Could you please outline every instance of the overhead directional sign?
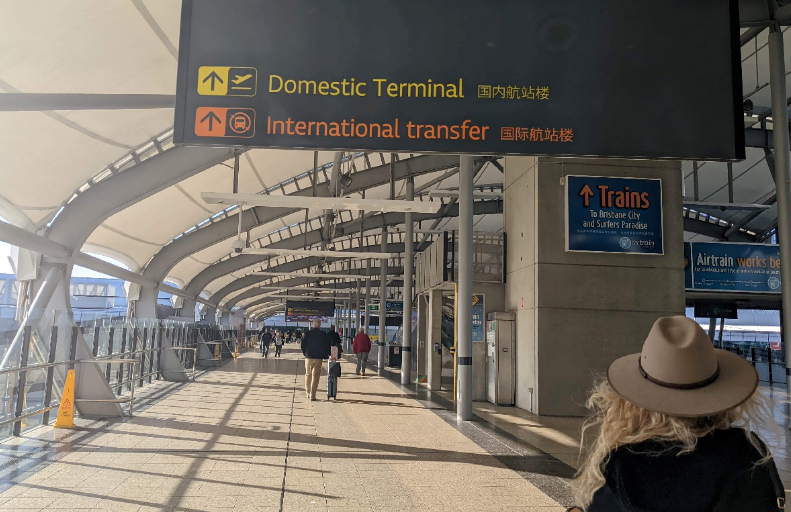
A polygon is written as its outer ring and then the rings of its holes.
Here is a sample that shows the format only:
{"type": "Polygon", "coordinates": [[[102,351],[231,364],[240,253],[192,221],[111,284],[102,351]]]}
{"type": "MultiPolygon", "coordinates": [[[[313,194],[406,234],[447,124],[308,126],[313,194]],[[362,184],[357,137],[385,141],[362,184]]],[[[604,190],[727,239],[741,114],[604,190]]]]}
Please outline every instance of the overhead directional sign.
{"type": "MultiPolygon", "coordinates": [[[[386,312],[397,311],[403,311],[403,301],[391,301],[389,299],[386,303],[386,312]]],[[[374,312],[379,312],[379,304],[369,304],[369,311],[374,312]]]]}
{"type": "Polygon", "coordinates": [[[366,0],[183,0],[174,142],[181,144],[461,153],[608,156],[692,159],[744,159],[739,49],[738,2],[717,0],[638,2],[628,0],[547,2],[543,0],[505,0],[494,3],[475,0],[384,0],[373,2],[366,0]],[[238,132],[195,113],[201,108],[252,109],[250,128],[238,132]],[[342,37],[328,37],[328,27],[344,27],[342,37]],[[707,44],[695,44],[705,32],[707,44]]]}
{"type": "Polygon", "coordinates": [[[582,176],[566,176],[566,251],[648,254],[663,254],[662,186],[659,179],[582,176]]]}

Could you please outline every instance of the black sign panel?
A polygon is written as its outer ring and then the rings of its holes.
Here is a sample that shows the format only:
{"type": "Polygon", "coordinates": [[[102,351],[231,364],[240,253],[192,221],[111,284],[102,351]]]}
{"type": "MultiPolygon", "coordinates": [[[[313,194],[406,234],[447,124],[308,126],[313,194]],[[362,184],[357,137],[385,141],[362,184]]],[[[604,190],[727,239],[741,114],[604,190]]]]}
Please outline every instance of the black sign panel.
{"type": "Polygon", "coordinates": [[[286,305],[285,322],[306,322],[317,318],[324,319],[335,316],[335,305],[334,301],[301,301],[287,300],[286,305]]]}
{"type": "Polygon", "coordinates": [[[708,318],[713,318],[738,319],[738,307],[736,303],[728,302],[696,302],[694,306],[694,311],[695,317],[708,318]]]}
{"type": "Polygon", "coordinates": [[[600,156],[700,159],[744,159],[737,0],[670,0],[658,2],[619,0],[548,2],[544,0],[376,0],[183,0],[174,140],[176,144],[430,152],[600,156]]]}

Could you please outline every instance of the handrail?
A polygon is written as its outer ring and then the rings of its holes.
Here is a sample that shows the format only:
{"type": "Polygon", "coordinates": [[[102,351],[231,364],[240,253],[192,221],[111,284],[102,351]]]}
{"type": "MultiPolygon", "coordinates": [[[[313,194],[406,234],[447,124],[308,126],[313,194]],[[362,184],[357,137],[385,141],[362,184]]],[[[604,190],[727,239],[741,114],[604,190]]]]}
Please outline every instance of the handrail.
{"type": "MultiPolygon", "coordinates": [[[[136,378],[130,380],[130,395],[127,397],[123,397],[112,399],[79,399],[75,398],[75,402],[112,403],[129,403],[129,417],[133,417],[133,413],[135,385],[136,378]]],[[[0,375],[12,372],[26,371],[41,368],[46,368],[63,365],[95,363],[95,359],[89,360],[71,360],[47,364],[16,368],[2,371],[0,375]]],[[[60,406],[60,402],[56,405],[52,405],[5,420],[0,422],[0,427],[10,424],[14,424],[27,418],[53,410],[60,406]]],[[[128,359],[103,359],[101,362],[109,364],[131,364],[135,368],[139,361],[128,359]]]]}
{"type": "MultiPolygon", "coordinates": [[[[132,321],[126,319],[122,322],[99,320],[90,324],[74,325],[71,318],[57,316],[53,313],[50,326],[20,326],[24,342],[15,363],[20,366],[13,368],[6,367],[0,370],[0,376],[6,389],[2,402],[10,406],[0,421],[0,426],[13,424],[12,435],[19,436],[23,428],[31,428],[40,423],[35,421],[24,427],[21,420],[44,413],[40,424],[50,424],[50,411],[59,407],[52,402],[58,400],[55,379],[56,367],[74,368],[78,364],[92,363],[98,365],[115,395],[104,402],[130,403],[130,415],[133,408],[132,387],[136,389],[164,376],[162,350],[172,350],[181,365],[167,364],[167,373],[180,372],[192,380],[196,379],[198,348],[203,339],[208,338],[210,348],[224,343],[231,350],[241,335],[247,335],[244,328],[234,329],[182,322],[172,323],[164,319],[149,323],[147,319],[132,321]],[[38,383],[38,372],[45,373],[43,401],[29,405],[41,408],[31,412],[26,412],[30,390],[27,384],[31,377],[31,372],[38,383]],[[84,359],[78,359],[77,352],[81,336],[89,347],[84,359]],[[67,360],[56,362],[57,354],[63,354],[67,360]],[[59,347],[59,341],[68,343],[67,350],[59,347]],[[119,398],[124,390],[128,394],[119,398]],[[28,365],[34,361],[39,364],[28,365]]],[[[46,311],[42,310],[36,318],[45,318],[46,311]]]]}

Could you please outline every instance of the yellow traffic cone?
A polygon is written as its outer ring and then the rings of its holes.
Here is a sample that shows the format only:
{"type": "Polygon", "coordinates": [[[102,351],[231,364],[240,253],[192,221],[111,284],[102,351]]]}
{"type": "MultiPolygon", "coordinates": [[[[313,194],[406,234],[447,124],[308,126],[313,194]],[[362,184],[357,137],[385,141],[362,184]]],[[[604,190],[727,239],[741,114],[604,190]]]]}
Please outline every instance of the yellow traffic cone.
{"type": "Polygon", "coordinates": [[[220,350],[220,346],[218,343],[215,347],[214,357],[215,359],[219,359],[221,357],[220,350]]]}
{"type": "Polygon", "coordinates": [[[75,374],[74,370],[68,370],[67,377],[64,386],[57,417],[54,427],[59,428],[71,429],[75,428],[74,417],[75,374]]]}

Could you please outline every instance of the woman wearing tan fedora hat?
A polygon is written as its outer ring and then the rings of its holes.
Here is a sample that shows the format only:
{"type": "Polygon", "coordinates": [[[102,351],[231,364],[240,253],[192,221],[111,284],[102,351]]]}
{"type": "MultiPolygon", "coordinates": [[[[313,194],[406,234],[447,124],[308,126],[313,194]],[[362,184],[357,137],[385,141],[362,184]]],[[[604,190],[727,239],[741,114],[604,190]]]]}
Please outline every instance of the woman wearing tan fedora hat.
{"type": "Polygon", "coordinates": [[[774,462],[766,447],[750,429],[757,424],[772,425],[771,407],[757,393],[758,375],[750,363],[732,353],[714,349],[708,335],[694,320],[680,316],[659,319],[653,326],[640,353],[619,358],[610,365],[606,378],[595,387],[588,401],[592,414],[583,428],[598,427],[599,431],[574,482],[575,495],[580,508],[569,509],[591,512],[689,512],[759,512],[780,510],[784,504],[784,494],[774,462]]]}

